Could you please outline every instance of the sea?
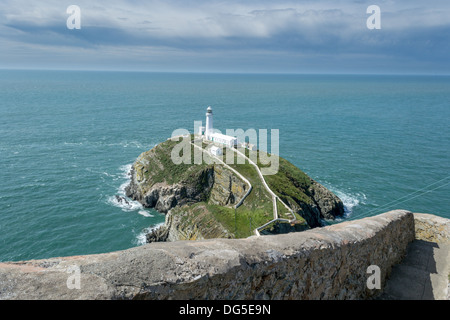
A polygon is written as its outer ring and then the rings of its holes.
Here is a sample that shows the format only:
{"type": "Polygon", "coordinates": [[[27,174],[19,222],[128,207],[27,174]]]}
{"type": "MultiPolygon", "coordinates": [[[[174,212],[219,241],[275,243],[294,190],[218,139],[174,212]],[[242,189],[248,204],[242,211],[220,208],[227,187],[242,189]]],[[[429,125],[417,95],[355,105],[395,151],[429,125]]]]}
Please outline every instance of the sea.
{"type": "MultiPolygon", "coordinates": [[[[339,196],[345,204],[345,216],[334,223],[376,215],[394,209],[403,209],[450,218],[450,76],[241,74],[149,73],[143,72],[52,71],[0,70],[0,261],[14,261],[109,252],[139,246],[145,243],[145,233],[164,223],[164,215],[132,201],[118,201],[116,196],[125,196],[124,189],[130,180],[129,171],[134,160],[142,153],[171,137],[175,130],[183,129],[193,133],[195,120],[205,122],[205,109],[211,105],[214,116],[214,127],[225,133],[226,129],[266,131],[268,141],[278,129],[278,153],[339,196]]],[[[264,140],[264,134],[258,134],[259,143],[264,140]]]]}

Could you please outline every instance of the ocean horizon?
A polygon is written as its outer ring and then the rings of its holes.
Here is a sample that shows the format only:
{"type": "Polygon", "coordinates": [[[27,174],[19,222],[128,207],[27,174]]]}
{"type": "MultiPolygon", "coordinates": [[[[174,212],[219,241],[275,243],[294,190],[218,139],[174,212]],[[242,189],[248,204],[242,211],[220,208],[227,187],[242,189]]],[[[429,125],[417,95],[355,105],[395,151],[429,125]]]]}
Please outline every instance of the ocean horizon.
{"type": "Polygon", "coordinates": [[[214,108],[214,126],[223,132],[227,129],[279,129],[279,154],[336,194],[344,202],[346,215],[336,222],[373,216],[394,209],[404,209],[414,212],[429,213],[449,218],[450,166],[450,76],[416,75],[373,75],[185,73],[85,71],[0,70],[0,244],[0,261],[13,261],[109,252],[138,246],[144,244],[146,232],[164,223],[164,215],[132,201],[122,202],[115,196],[125,196],[124,189],[128,183],[130,166],[140,154],[171,137],[173,131],[181,128],[194,132],[194,121],[204,121],[206,106],[214,108]]]}

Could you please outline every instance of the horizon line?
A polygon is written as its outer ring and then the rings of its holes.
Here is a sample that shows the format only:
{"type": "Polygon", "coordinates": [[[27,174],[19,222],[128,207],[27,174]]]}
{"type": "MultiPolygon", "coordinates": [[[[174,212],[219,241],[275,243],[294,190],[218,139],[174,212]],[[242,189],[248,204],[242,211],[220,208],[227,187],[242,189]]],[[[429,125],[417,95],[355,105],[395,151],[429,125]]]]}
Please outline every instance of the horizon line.
{"type": "Polygon", "coordinates": [[[106,72],[129,73],[143,73],[166,74],[212,74],[235,75],[331,75],[342,76],[346,75],[375,76],[450,76],[450,73],[397,73],[395,72],[391,73],[349,72],[285,72],[281,71],[273,72],[268,71],[260,72],[250,71],[252,72],[224,71],[173,71],[165,70],[167,71],[145,70],[121,69],[96,69],[82,68],[78,69],[64,68],[8,68],[0,67],[0,71],[33,71],[78,72],[106,72]]]}

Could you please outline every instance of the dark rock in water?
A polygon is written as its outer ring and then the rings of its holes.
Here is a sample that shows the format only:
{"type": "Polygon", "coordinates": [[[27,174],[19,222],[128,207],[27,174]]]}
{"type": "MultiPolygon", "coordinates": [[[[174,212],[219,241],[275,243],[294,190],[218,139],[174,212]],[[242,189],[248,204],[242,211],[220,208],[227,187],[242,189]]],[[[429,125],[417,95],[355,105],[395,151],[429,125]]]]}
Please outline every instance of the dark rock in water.
{"type": "Polygon", "coordinates": [[[146,235],[146,241],[147,243],[156,242],[163,242],[167,240],[169,233],[169,229],[168,227],[163,225],[161,227],[154,229],[146,235]]]}
{"type": "Polygon", "coordinates": [[[129,202],[126,198],[121,196],[115,195],[116,200],[120,203],[123,203],[127,205],[131,204],[129,202]]]}
{"type": "Polygon", "coordinates": [[[323,186],[315,181],[313,179],[311,187],[308,190],[315,203],[319,209],[322,218],[327,219],[334,220],[335,217],[342,216],[344,212],[344,207],[342,201],[335,195],[323,186]]]}

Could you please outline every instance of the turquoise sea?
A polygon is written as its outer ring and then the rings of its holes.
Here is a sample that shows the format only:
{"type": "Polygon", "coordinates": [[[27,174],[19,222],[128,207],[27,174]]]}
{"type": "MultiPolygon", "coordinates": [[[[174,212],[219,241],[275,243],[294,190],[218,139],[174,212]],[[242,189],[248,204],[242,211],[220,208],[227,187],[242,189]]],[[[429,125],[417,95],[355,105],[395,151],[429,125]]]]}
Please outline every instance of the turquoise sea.
{"type": "Polygon", "coordinates": [[[377,214],[398,208],[450,217],[450,76],[290,75],[198,74],[55,71],[2,71],[0,75],[0,261],[12,261],[105,252],[129,248],[143,243],[145,230],[164,222],[164,216],[153,210],[144,209],[137,204],[122,205],[115,200],[115,195],[123,195],[130,166],[140,153],[167,139],[178,127],[194,131],[194,121],[204,121],[206,107],[211,105],[214,111],[214,126],[219,129],[280,129],[280,154],[340,196],[346,206],[348,220],[377,214]]]}

